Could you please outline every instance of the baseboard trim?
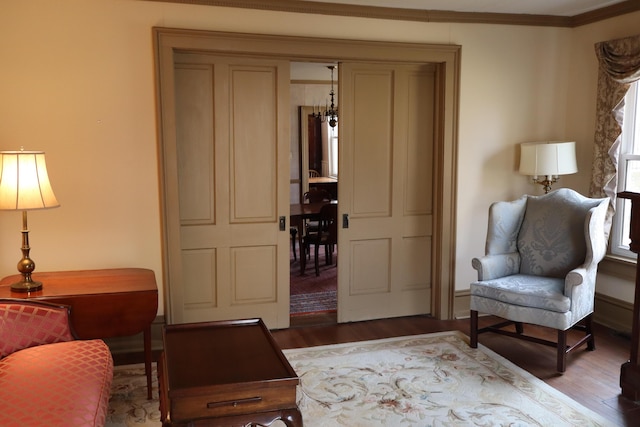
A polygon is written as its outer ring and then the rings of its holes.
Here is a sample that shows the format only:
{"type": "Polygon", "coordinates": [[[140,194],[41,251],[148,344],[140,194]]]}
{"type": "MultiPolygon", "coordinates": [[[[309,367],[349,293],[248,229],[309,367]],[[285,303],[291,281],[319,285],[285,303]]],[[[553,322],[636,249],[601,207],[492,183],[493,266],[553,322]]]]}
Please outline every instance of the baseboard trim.
{"type": "Polygon", "coordinates": [[[620,333],[626,334],[630,334],[632,329],[633,309],[633,304],[628,302],[624,301],[605,295],[596,293],[595,300],[595,307],[593,321],[608,327],[620,333]]]}
{"type": "Polygon", "coordinates": [[[453,296],[453,319],[469,319],[469,304],[471,301],[471,291],[468,289],[461,291],[456,291],[453,296]]]}
{"type": "MultiPolygon", "coordinates": [[[[596,293],[595,300],[595,307],[593,321],[623,334],[629,334],[632,328],[633,310],[633,304],[602,294],[596,293]]],[[[454,300],[454,319],[464,319],[469,318],[470,290],[455,291],[454,300]]]]}

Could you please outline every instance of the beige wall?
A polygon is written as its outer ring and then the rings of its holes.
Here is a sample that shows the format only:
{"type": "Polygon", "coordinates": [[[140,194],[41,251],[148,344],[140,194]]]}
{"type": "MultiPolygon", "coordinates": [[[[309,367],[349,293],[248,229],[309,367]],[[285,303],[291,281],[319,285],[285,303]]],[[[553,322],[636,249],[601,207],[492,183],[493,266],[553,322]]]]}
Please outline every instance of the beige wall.
{"type": "MultiPolygon", "coordinates": [[[[30,213],[32,255],[39,271],[136,266],[154,269],[162,287],[162,270],[156,136],[152,26],[158,26],[305,36],[434,43],[452,43],[462,45],[456,289],[465,289],[474,277],[469,258],[483,253],[487,210],[491,200],[511,198],[536,190],[516,172],[515,143],[539,138],[569,138],[577,140],[580,172],[563,183],[586,192],[595,95],[595,65],[592,42],[635,33],[640,13],[578,29],[542,28],[469,24],[446,24],[386,21],[125,0],[3,0],[0,9],[0,149],[45,149],[53,187],[62,205],[59,209],[30,213]]],[[[20,215],[14,212],[0,212],[0,276],[13,274],[20,255],[20,215]]]]}

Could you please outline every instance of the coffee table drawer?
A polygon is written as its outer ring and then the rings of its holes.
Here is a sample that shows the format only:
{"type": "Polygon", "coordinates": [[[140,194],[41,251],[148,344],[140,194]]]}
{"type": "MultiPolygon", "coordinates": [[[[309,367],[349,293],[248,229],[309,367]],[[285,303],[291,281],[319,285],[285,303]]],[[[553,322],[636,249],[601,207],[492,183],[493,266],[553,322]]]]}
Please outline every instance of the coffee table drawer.
{"type": "Polygon", "coordinates": [[[192,419],[218,417],[256,412],[262,412],[292,408],[296,408],[296,387],[278,387],[247,390],[224,391],[180,397],[170,396],[170,409],[171,419],[177,421],[194,420],[192,419]]]}

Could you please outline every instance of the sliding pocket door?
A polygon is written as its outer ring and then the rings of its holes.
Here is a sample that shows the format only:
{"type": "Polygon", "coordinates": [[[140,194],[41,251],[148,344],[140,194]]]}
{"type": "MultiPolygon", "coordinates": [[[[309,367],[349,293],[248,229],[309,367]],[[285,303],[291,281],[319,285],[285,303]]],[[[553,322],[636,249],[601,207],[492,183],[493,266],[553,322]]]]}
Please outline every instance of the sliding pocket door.
{"type": "Polygon", "coordinates": [[[340,210],[342,221],[339,237],[338,321],[342,322],[430,313],[432,265],[434,151],[435,67],[431,65],[343,63],[339,66],[340,98],[340,210]]]}

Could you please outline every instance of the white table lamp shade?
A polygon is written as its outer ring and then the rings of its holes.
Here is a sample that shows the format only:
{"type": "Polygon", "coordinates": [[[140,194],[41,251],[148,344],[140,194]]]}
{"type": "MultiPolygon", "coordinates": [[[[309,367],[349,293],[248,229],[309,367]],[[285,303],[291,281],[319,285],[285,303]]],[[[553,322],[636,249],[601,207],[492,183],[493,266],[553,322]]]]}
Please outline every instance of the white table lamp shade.
{"type": "Polygon", "coordinates": [[[521,148],[520,165],[519,172],[524,175],[529,175],[534,177],[541,176],[556,176],[576,173],[578,171],[577,166],[575,152],[575,142],[564,142],[552,141],[550,142],[538,142],[522,143],[521,148]]]}
{"type": "Polygon", "coordinates": [[[40,151],[2,151],[0,155],[0,210],[23,210],[53,208],[60,206],[54,194],[48,177],[45,160],[45,153],[40,151]]]}

